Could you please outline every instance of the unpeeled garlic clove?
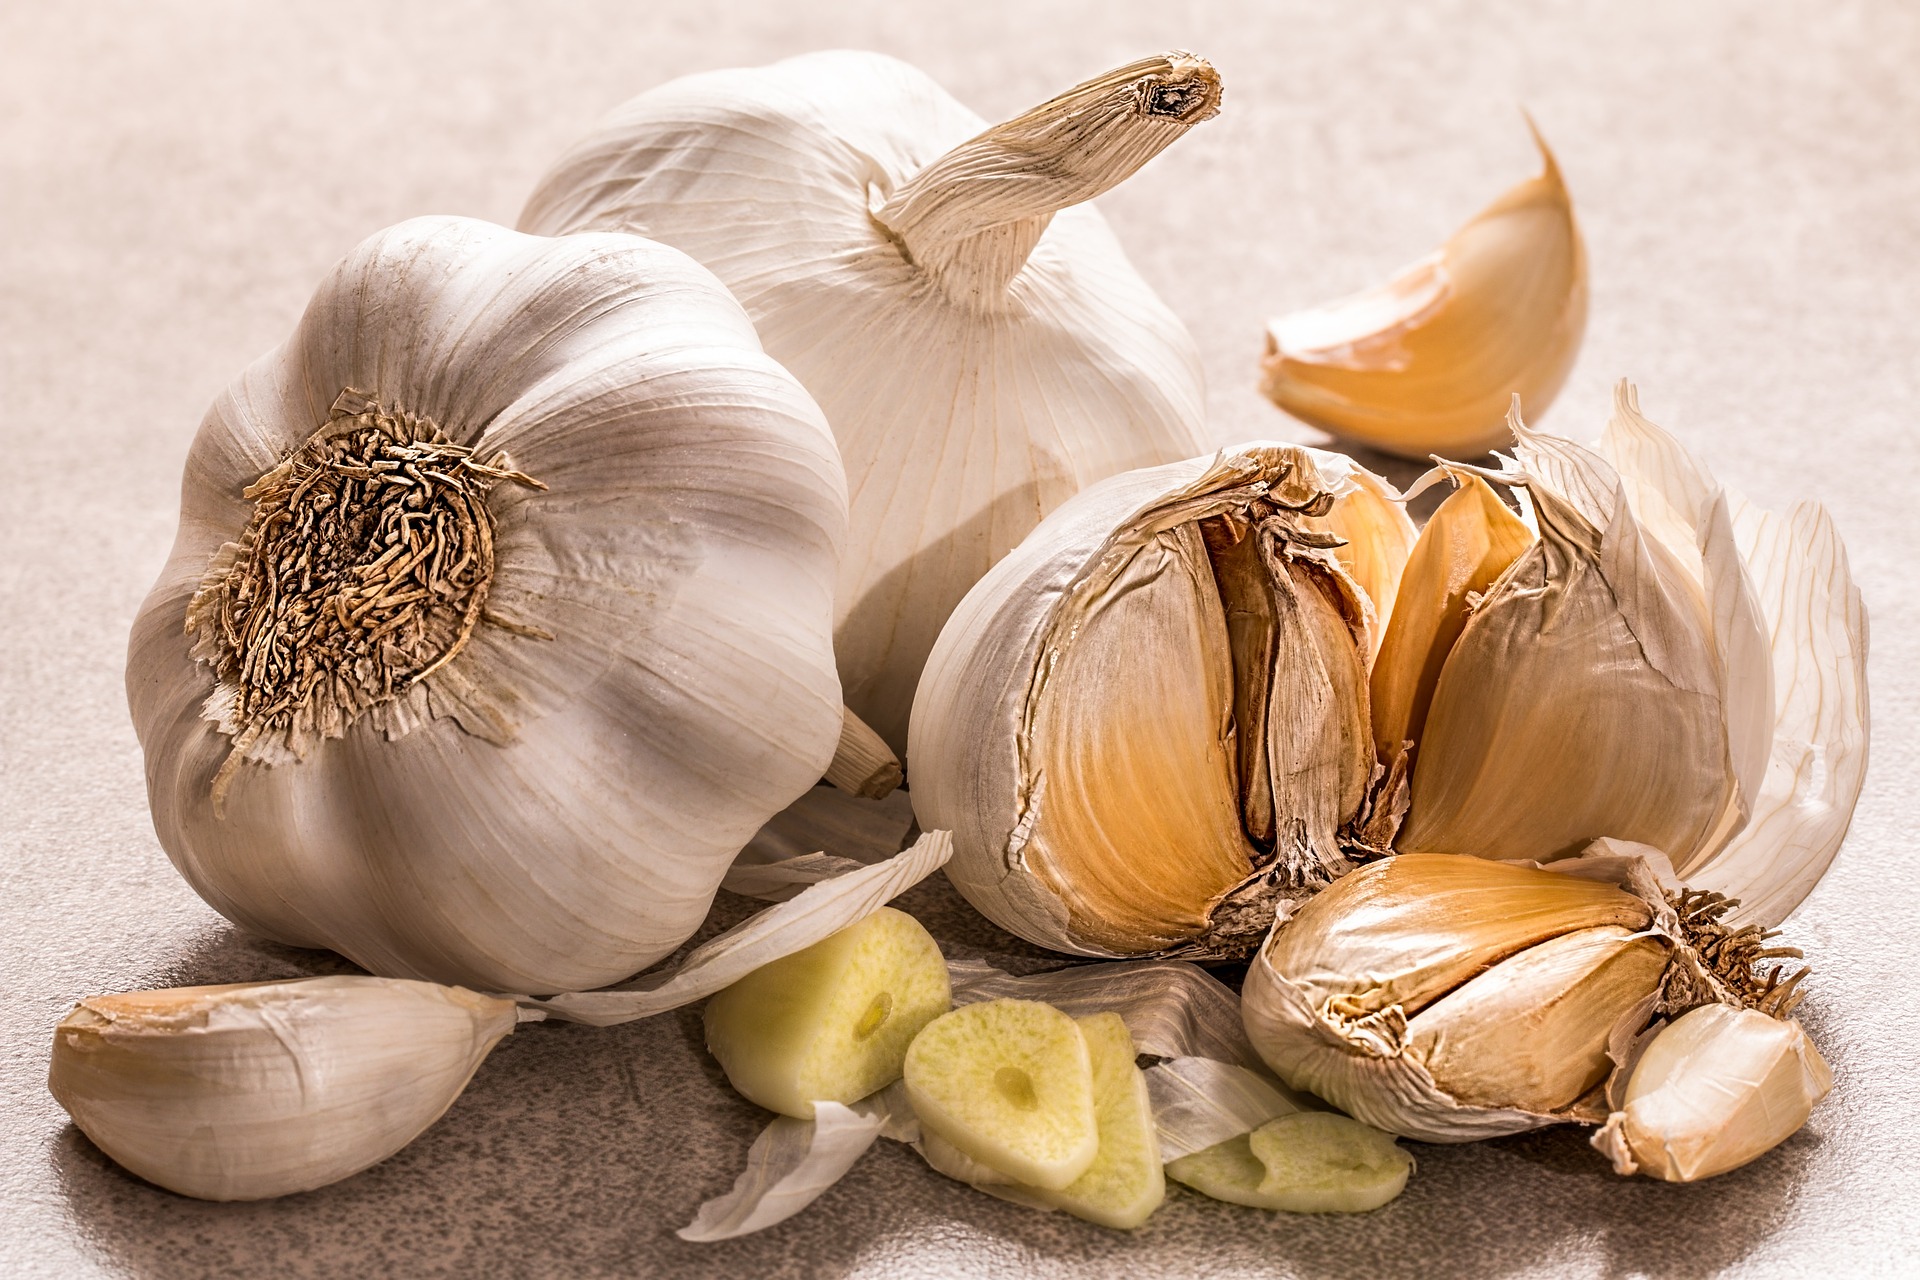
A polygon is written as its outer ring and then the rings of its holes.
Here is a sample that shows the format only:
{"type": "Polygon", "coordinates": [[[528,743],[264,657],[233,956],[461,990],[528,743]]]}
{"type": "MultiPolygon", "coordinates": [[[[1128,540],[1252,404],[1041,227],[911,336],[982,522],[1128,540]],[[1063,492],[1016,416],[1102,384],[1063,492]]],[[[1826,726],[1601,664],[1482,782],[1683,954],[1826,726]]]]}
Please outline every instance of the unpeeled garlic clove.
{"type": "Polygon", "coordinates": [[[507,1000],[420,981],[340,976],[146,991],[84,999],[56,1028],[48,1088],[82,1131],[113,1160],[140,1177],[183,1195],[212,1200],[256,1200],[313,1189],[349,1176],[396,1153],[447,1111],[491,1049],[515,1027],[519,1011],[507,1000]]]}
{"type": "Polygon", "coordinates": [[[1755,1010],[1710,1003],[1688,1012],[1658,1032],[1632,1068],[1623,1105],[1593,1137],[1593,1146],[1609,1156],[1620,1174],[1642,1173],[1668,1181],[1693,1181],[1723,1173],[1755,1159],[1797,1132],[1832,1085],[1831,1071],[1800,1025],[1755,1010]]]}
{"type": "Polygon", "coordinates": [[[1383,287],[1275,321],[1269,327],[1261,390],[1283,410],[1318,427],[1406,457],[1477,455],[1506,442],[1503,413],[1515,393],[1534,416],[1548,407],[1574,364],[1584,330],[1588,300],[1586,254],[1567,190],[1552,154],[1536,129],[1532,132],[1544,162],[1542,172],[1512,188],[1454,233],[1443,248],[1404,269],[1383,287]]]}

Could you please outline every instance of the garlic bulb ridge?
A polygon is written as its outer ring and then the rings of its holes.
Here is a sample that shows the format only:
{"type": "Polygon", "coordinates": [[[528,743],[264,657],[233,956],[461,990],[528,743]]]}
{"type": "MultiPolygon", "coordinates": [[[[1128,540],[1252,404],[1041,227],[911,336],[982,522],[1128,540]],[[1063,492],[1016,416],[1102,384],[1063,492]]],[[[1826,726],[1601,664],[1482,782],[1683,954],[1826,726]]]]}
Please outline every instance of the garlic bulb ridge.
{"type": "Polygon", "coordinates": [[[1293,446],[1256,443],[1206,458],[1130,473],[1095,486],[1063,506],[971,591],[942,633],[916,698],[910,752],[915,810],[922,824],[955,831],[949,878],[985,915],[1035,943],[1083,955],[1131,955],[1181,948],[1215,955],[1244,952],[1272,923],[1275,899],[1323,883],[1349,866],[1341,843],[1360,819],[1376,774],[1365,692],[1373,610],[1334,552],[1339,539],[1321,527],[1358,488],[1348,459],[1293,446]]]}
{"type": "Polygon", "coordinates": [[[835,651],[848,705],[899,753],[918,676],[941,626],[966,591],[1050,511],[1085,486],[1118,472],[1192,456],[1202,450],[1203,392],[1198,356],[1182,325],[1131,267],[1099,213],[1087,204],[1218,110],[1220,79],[1204,60],[1178,53],[1131,62],[993,127],[916,69],[876,53],[819,52],[766,67],[690,75],[645,92],[609,116],[541,178],[520,219],[521,228],[550,235],[589,230],[630,230],[681,248],[712,269],[743,303],[766,346],[819,400],[846,459],[853,527],[836,588],[835,651]]]}

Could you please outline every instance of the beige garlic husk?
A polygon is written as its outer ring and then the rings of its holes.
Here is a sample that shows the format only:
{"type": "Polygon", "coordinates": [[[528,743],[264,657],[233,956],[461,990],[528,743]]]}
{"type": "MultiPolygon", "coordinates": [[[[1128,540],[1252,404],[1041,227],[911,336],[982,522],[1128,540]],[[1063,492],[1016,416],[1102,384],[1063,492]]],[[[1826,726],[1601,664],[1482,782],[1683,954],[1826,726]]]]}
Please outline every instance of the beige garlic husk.
{"type": "Polygon", "coordinates": [[[626,230],[676,246],[710,268],[742,302],[770,354],[793,372],[822,406],[845,460],[851,504],[851,537],[836,580],[834,648],[847,702],[899,752],[919,675],[943,623],[969,588],[1053,509],[1086,486],[1120,472],[1189,457],[1205,448],[1202,370],[1191,336],[1134,268],[1092,200],[1133,175],[1219,110],[1222,81],[1206,60],[1180,51],[1137,59],[1100,74],[1010,119],[990,125],[917,68],[881,54],[840,50],[672,79],[620,106],[557,160],[530,196],[519,226],[544,234],[626,230]]]}
{"type": "Polygon", "coordinates": [[[1863,781],[1867,750],[1866,617],[1842,547],[1824,510],[1802,502],[1784,516],[1760,510],[1722,487],[1674,438],[1645,418],[1624,382],[1597,451],[1514,423],[1515,450],[1499,472],[1442,465],[1459,487],[1428,522],[1407,561],[1370,685],[1376,747],[1392,771],[1409,775],[1408,806],[1392,846],[1398,851],[1546,860],[1570,856],[1601,836],[1657,847],[1685,883],[1735,898],[1734,920],[1776,925],[1810,892],[1841,844],[1863,781]],[[1506,488],[1521,504],[1516,516],[1489,487],[1506,488]]]}
{"type": "Polygon", "coordinates": [[[1356,576],[1375,584],[1392,579],[1411,529],[1388,487],[1341,456],[1283,444],[1248,444],[1208,457],[1122,475],[1086,491],[1057,510],[967,595],[936,644],[915,702],[910,749],[911,799],[922,826],[951,828],[956,849],[948,877],[988,918],[1040,945],[1081,955],[1245,954],[1272,922],[1275,900],[1323,884],[1349,866],[1342,841],[1364,838],[1376,770],[1365,688],[1377,617],[1356,576]],[[1381,555],[1348,561],[1358,530],[1381,555]]]}
{"type": "Polygon", "coordinates": [[[458,1097],[480,1064],[521,1017],[513,1001],[418,981],[342,976],[134,992],[84,999],[56,1028],[48,1088],[77,1125],[99,1148],[130,1172],[182,1195],[214,1200],[260,1200],[324,1186],[386,1159],[435,1122],[458,1097]]]}
{"type": "Polygon", "coordinates": [[[1391,453],[1422,459],[1435,453],[1467,458],[1506,443],[1504,412],[1516,393],[1530,416],[1543,414],[1563,384],[1578,354],[1588,309],[1586,252],[1559,166],[1536,128],[1532,132],[1544,165],[1539,174],[1516,185],[1456,231],[1441,249],[1405,268],[1385,286],[1271,322],[1260,389],[1282,409],[1317,427],[1391,453]]]}
{"type": "Polygon", "coordinates": [[[1400,854],[1359,868],[1310,900],[1276,928],[1250,968],[1243,995],[1243,1017],[1254,1048],[1288,1085],[1313,1092],[1375,1127],[1428,1142],[1468,1141],[1568,1121],[1599,1124],[1607,1115],[1605,1087],[1655,1013],[1723,1003],[1773,1022],[1792,1008],[1804,969],[1787,975],[1782,963],[1799,954],[1756,926],[1730,928],[1723,897],[1681,889],[1658,850],[1601,840],[1585,856],[1549,868],[1454,855],[1400,854]]]}

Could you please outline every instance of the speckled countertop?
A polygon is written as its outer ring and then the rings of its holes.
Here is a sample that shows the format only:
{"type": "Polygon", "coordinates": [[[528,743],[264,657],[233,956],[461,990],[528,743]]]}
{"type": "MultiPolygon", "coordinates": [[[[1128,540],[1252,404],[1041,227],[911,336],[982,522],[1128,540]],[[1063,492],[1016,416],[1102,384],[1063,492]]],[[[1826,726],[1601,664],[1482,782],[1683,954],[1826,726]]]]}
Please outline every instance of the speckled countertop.
{"type": "MultiPolygon", "coordinates": [[[[1892,3],[1337,4],[980,1],[964,4],[662,0],[648,4],[7,5],[0,17],[0,1010],[0,1274],[42,1276],[568,1275],[1097,1276],[1866,1275],[1919,1266],[1920,1140],[1915,1104],[1920,869],[1909,830],[1920,670],[1920,545],[1910,512],[1920,450],[1920,8],[1892,3]],[[1403,1199],[1358,1220],[1267,1217],[1180,1192],[1133,1236],[1019,1209],[940,1180],[906,1150],[883,1143],[803,1216],[743,1242],[693,1247],[671,1232],[727,1185],[765,1115],[727,1092],[688,1012],[609,1031],[538,1025],[506,1040],[444,1120],[399,1156],[345,1183],[278,1202],[227,1207],[183,1200],[122,1175],[68,1124],[43,1087],[51,1027],[80,994],[326,971],[338,962],[249,940],[203,905],[173,872],[151,833],[120,681],[126,630],[172,536],[181,458],[207,402],[232,374],[287,332],[321,273],[365,233],[420,212],[466,213],[509,223],[544,163],[610,105],[675,74],[839,45],[879,48],[916,61],[988,117],[1007,115],[1097,69],[1163,46],[1188,46],[1215,59],[1227,83],[1225,112],[1102,203],[1136,262],[1193,329],[1206,356],[1219,438],[1311,436],[1257,399],[1250,376],[1264,317],[1368,285],[1422,252],[1535,163],[1516,108],[1525,103],[1560,152],[1593,254],[1593,317],[1578,368],[1545,424],[1578,437],[1598,433],[1613,378],[1633,376],[1648,411],[1764,504],[1814,495],[1832,507],[1872,613],[1873,764],[1851,836],[1835,868],[1790,926],[1818,972],[1803,1016],[1836,1069],[1837,1087],[1802,1134],[1757,1164],[1697,1187],[1617,1180],[1572,1130],[1418,1153],[1421,1166],[1403,1199]]],[[[905,899],[944,939],[1027,956],[935,882],[905,899]]],[[[712,927],[739,919],[747,905],[723,899],[712,927]]]]}

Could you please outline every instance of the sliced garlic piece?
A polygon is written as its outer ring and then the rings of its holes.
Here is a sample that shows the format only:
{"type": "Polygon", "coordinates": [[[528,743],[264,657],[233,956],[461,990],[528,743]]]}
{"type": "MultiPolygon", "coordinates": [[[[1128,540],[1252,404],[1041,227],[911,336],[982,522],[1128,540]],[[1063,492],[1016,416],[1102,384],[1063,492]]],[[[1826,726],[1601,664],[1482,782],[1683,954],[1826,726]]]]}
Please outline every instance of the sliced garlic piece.
{"type": "Polygon", "coordinates": [[[1799,1130],[1833,1082],[1830,1069],[1797,1022],[1773,1018],[1756,1010],[1712,1004],[1693,1009],[1658,1032],[1634,1066],[1623,1105],[1593,1137],[1593,1145],[1613,1159],[1617,1173],[1641,1172],[1667,1181],[1694,1181],[1731,1170],[1762,1155],[1799,1130]]]}
{"type": "Polygon", "coordinates": [[[950,1008],[950,988],[946,966],[937,943],[914,917],[884,906],[870,916],[805,949],[766,964],[712,997],[705,1007],[706,1042],[736,1090],[755,1103],[785,1115],[811,1120],[815,1101],[856,1102],[899,1078],[908,1045],[924,1026],[950,1008]]]}
{"type": "Polygon", "coordinates": [[[1165,1199],[1165,1181],[1157,1142],[1154,1114],[1143,1073],[1136,1064],[1135,1045],[1124,1020],[1115,1012],[1077,1019],[1091,1058],[1098,1142],[1096,1157],[1085,1173],[1059,1191],[1038,1191],[1041,1200],[1083,1219],[1114,1228],[1129,1229],[1143,1224],[1165,1199]]]}
{"type": "Polygon", "coordinates": [[[1016,1181],[1049,1190],[1062,1190],[1085,1173],[1095,1160],[1099,1142],[1091,1062],[1085,1038],[1072,1018],[1048,1005],[1028,1001],[996,1000],[965,1006],[931,1022],[913,1041],[904,1064],[905,1087],[914,1111],[927,1132],[944,1139],[963,1154],[1016,1181]]]}
{"type": "Polygon", "coordinates": [[[1278,1117],[1255,1130],[1167,1164],[1166,1175],[1215,1199],[1268,1210],[1303,1213],[1359,1213],[1378,1208],[1400,1195],[1414,1166],[1413,1159],[1385,1133],[1347,1117],[1324,1112],[1305,1112],[1278,1117]]]}
{"type": "Polygon", "coordinates": [[[1535,417],[1549,406],[1572,367],[1584,332],[1588,300],[1586,254],[1567,189],[1552,154],[1536,129],[1532,133],[1544,161],[1541,173],[1516,185],[1454,233],[1443,248],[1404,269],[1383,287],[1275,321],[1268,328],[1261,390],[1281,408],[1313,425],[1401,456],[1424,458],[1434,453],[1463,458],[1490,450],[1508,439],[1502,420],[1510,397],[1516,394],[1535,417]]]}
{"type": "Polygon", "coordinates": [[[393,1155],[445,1113],[496,1043],[515,1028],[518,1013],[510,1001],[419,981],[342,976],[135,992],[84,999],[56,1028],[48,1088],[83,1132],[112,1159],[142,1178],[184,1195],[213,1200],[252,1200],[309,1190],[344,1178],[393,1155]]]}

